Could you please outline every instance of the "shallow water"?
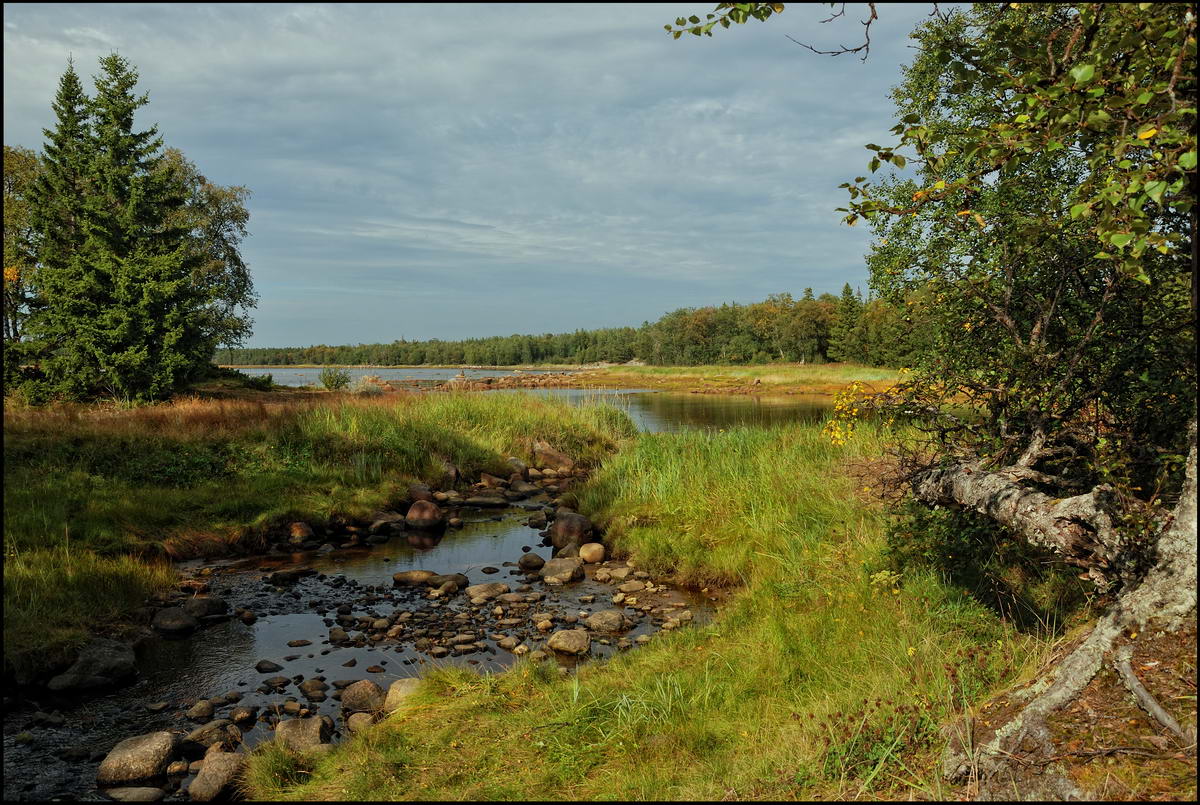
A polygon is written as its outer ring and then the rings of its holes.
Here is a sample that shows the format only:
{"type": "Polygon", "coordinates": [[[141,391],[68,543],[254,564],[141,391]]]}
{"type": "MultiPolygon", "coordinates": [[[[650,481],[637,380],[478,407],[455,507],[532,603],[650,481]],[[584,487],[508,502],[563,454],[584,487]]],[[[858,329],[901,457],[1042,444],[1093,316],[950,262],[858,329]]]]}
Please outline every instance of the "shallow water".
{"type": "MultiPolygon", "coordinates": [[[[373,376],[394,384],[413,386],[424,386],[452,379],[462,374],[469,380],[512,375],[536,375],[561,372],[561,370],[542,370],[530,369],[517,372],[511,369],[433,368],[428,367],[406,368],[393,368],[350,367],[341,369],[351,377],[351,383],[365,376],[373,376]]],[[[251,376],[271,375],[274,383],[278,385],[296,387],[321,385],[320,377],[323,367],[272,366],[274,367],[241,368],[236,370],[251,376]]]]}

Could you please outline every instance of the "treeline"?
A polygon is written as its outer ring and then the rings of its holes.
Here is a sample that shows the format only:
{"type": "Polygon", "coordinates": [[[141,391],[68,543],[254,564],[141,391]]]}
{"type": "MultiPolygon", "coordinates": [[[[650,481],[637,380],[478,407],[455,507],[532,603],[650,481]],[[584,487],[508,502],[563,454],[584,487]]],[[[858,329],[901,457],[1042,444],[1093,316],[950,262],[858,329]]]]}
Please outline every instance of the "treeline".
{"type": "Polygon", "coordinates": [[[924,296],[915,293],[897,304],[877,298],[864,299],[847,284],[840,298],[826,293],[816,298],[808,288],[799,300],[788,294],[771,295],[763,302],[678,309],[640,327],[609,328],[557,334],[501,336],[454,341],[395,341],[391,343],[287,348],[244,348],[220,350],[217,360],[236,365],[485,365],[582,364],[598,362],[624,363],[633,360],[655,365],[750,364],[776,362],[817,363],[843,361],[882,366],[906,366],[931,339],[923,320],[924,296]]]}

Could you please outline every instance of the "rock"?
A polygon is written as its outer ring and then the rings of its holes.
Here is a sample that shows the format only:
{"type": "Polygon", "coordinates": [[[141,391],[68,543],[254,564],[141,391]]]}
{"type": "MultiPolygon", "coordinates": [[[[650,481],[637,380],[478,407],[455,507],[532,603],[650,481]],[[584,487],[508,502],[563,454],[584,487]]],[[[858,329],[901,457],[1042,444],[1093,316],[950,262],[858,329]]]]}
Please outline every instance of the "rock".
{"type": "Polygon", "coordinates": [[[408,585],[416,585],[423,584],[431,577],[438,575],[432,571],[426,570],[409,570],[396,573],[393,576],[393,582],[395,586],[408,585]]]}
{"type": "Polygon", "coordinates": [[[240,733],[230,720],[225,718],[215,720],[189,733],[183,740],[183,750],[194,753],[201,749],[206,750],[215,744],[233,745],[240,737],[240,733]]]}
{"type": "Polygon", "coordinates": [[[325,691],[330,687],[323,680],[315,679],[308,679],[299,684],[299,688],[303,695],[310,699],[316,696],[320,696],[324,698],[325,691]]]}
{"type": "Polygon", "coordinates": [[[499,572],[499,568],[492,566],[486,566],[481,568],[481,572],[485,574],[494,574],[499,572]]]}
{"type": "Polygon", "coordinates": [[[239,753],[221,752],[208,756],[201,771],[188,787],[187,792],[192,801],[211,801],[219,797],[230,798],[237,793],[237,784],[246,761],[246,756],[239,753]]]}
{"type": "Polygon", "coordinates": [[[301,578],[309,576],[316,575],[317,571],[315,569],[306,567],[291,568],[281,569],[269,574],[265,579],[269,584],[276,586],[287,586],[293,584],[301,578]]]}
{"type": "Polygon", "coordinates": [[[436,588],[443,586],[446,582],[450,581],[454,582],[458,589],[463,589],[469,586],[470,582],[467,576],[460,573],[454,574],[439,574],[428,577],[424,583],[428,586],[436,588]]]}
{"type": "Polygon", "coordinates": [[[313,539],[315,535],[312,528],[306,523],[302,522],[292,522],[289,527],[289,535],[288,542],[293,545],[300,545],[309,540],[313,539]]]}
{"type": "Polygon", "coordinates": [[[252,722],[256,719],[259,709],[255,706],[240,706],[233,709],[229,715],[230,720],[237,724],[243,724],[252,722]]]}
{"type": "Polygon", "coordinates": [[[605,549],[603,544],[593,542],[584,544],[579,547],[579,556],[587,563],[594,564],[603,562],[605,558],[605,549]]]}
{"type": "Polygon", "coordinates": [[[512,652],[520,643],[519,637],[508,636],[496,642],[499,647],[512,652]]]}
{"type": "Polygon", "coordinates": [[[521,477],[525,477],[529,469],[527,465],[517,457],[511,457],[505,458],[505,462],[511,471],[521,477]]]}
{"type": "Polygon", "coordinates": [[[381,710],[385,701],[385,694],[381,687],[372,680],[360,680],[342,690],[341,703],[343,711],[350,712],[375,712],[381,710]]]}
{"type": "Polygon", "coordinates": [[[480,484],[490,489],[496,489],[508,486],[508,482],[501,478],[482,471],[480,477],[480,484]]]}
{"type": "Polygon", "coordinates": [[[384,712],[389,713],[393,712],[403,705],[406,699],[414,693],[420,687],[420,680],[416,678],[407,678],[394,681],[388,689],[383,707],[384,712]]]}
{"type": "Polygon", "coordinates": [[[433,494],[430,488],[424,484],[413,484],[408,487],[408,497],[415,502],[433,502],[433,494]]]}
{"type": "Polygon", "coordinates": [[[163,789],[155,787],[119,787],[105,790],[104,794],[116,801],[129,802],[154,802],[162,800],[166,793],[163,789]]]}
{"type": "Polygon", "coordinates": [[[517,562],[518,567],[522,570],[529,572],[536,571],[542,568],[546,561],[536,553],[524,553],[517,562]]]}
{"type": "Polygon", "coordinates": [[[349,638],[345,630],[339,627],[332,627],[329,631],[329,642],[335,645],[347,642],[349,638]]]}
{"type": "Polygon", "coordinates": [[[502,594],[509,593],[511,588],[507,584],[496,582],[494,583],[486,583],[466,587],[465,594],[472,600],[478,599],[489,600],[502,594]]]}
{"type": "Polygon", "coordinates": [[[212,616],[228,614],[230,607],[226,601],[218,597],[206,596],[208,597],[194,597],[186,600],[182,606],[186,613],[197,619],[212,616]]]}
{"type": "Polygon", "coordinates": [[[386,511],[376,514],[368,529],[371,534],[377,534],[386,533],[392,530],[394,526],[402,525],[405,519],[403,515],[393,511],[386,511]]]}
{"type": "Polygon", "coordinates": [[[333,727],[332,719],[326,716],[291,719],[282,721],[276,726],[275,739],[291,750],[302,753],[310,751],[323,744],[328,744],[333,727]]]}
{"type": "Polygon", "coordinates": [[[549,537],[554,548],[561,549],[573,543],[577,545],[588,543],[594,531],[593,524],[586,516],[573,512],[564,511],[557,514],[549,530],[549,537]]]}
{"type": "Polygon", "coordinates": [[[630,624],[621,611],[612,609],[594,613],[586,618],[585,623],[589,629],[599,632],[619,632],[627,630],[630,624]]]}
{"type": "Polygon", "coordinates": [[[156,613],[151,624],[155,630],[169,637],[180,637],[188,635],[199,626],[197,619],[189,614],[181,607],[171,607],[163,609],[156,613]]]}
{"type": "Polygon", "coordinates": [[[293,681],[286,676],[278,675],[264,680],[264,684],[269,687],[281,690],[287,687],[293,681]]]}
{"type": "Polygon", "coordinates": [[[264,659],[257,662],[255,668],[260,673],[274,673],[282,670],[283,666],[269,660],[264,659]]]}
{"type": "Polygon", "coordinates": [[[485,508],[493,508],[506,507],[508,503],[507,499],[500,494],[494,493],[492,494],[483,494],[473,495],[467,498],[463,501],[463,505],[467,506],[485,508]]]}
{"type": "Polygon", "coordinates": [[[350,715],[346,720],[346,726],[349,733],[356,733],[362,731],[374,723],[374,718],[372,714],[361,712],[357,712],[350,715]]]}
{"type": "Polygon", "coordinates": [[[555,584],[561,584],[570,582],[583,577],[582,561],[577,558],[556,558],[546,562],[539,572],[545,582],[555,584]]]}
{"type": "Polygon", "coordinates": [[[301,647],[311,645],[312,641],[304,639],[299,639],[297,640],[292,640],[287,642],[287,646],[292,647],[301,647]]]}
{"type": "Polygon", "coordinates": [[[590,649],[590,637],[585,630],[575,629],[573,630],[562,630],[554,633],[547,641],[547,646],[555,651],[575,655],[586,655],[590,649]]]}
{"type": "Polygon", "coordinates": [[[410,508],[405,518],[406,524],[412,528],[433,528],[443,524],[445,516],[440,508],[431,500],[417,500],[410,508]]]}
{"type": "Polygon", "coordinates": [[[156,713],[161,712],[169,707],[169,702],[165,701],[158,701],[160,702],[149,703],[144,706],[148,711],[156,713]]]}
{"type": "Polygon", "coordinates": [[[619,592],[627,594],[642,591],[645,587],[645,583],[638,581],[631,581],[621,584],[618,588],[619,592]]]}
{"type": "Polygon", "coordinates": [[[134,737],[121,741],[110,751],[101,763],[96,776],[97,785],[105,786],[119,785],[151,779],[163,774],[177,748],[176,737],[169,732],[161,731],[134,737]]]}
{"type": "Polygon", "coordinates": [[[135,655],[132,646],[110,639],[99,638],[92,641],[83,648],[74,664],[65,672],[50,679],[48,686],[51,691],[89,690],[114,685],[136,674],[135,655]]]}
{"type": "Polygon", "coordinates": [[[542,489],[536,485],[523,480],[514,480],[510,482],[509,491],[518,494],[523,497],[526,497],[540,493],[542,489]]]}
{"type": "Polygon", "coordinates": [[[188,774],[189,770],[190,764],[187,760],[178,760],[169,764],[166,770],[167,776],[179,776],[188,774]]]}
{"type": "Polygon", "coordinates": [[[540,467],[547,467],[568,472],[574,470],[575,464],[574,460],[554,448],[547,442],[538,439],[533,446],[533,452],[534,462],[540,467]]]}
{"type": "Polygon", "coordinates": [[[207,700],[200,700],[193,705],[186,713],[187,718],[194,721],[203,722],[210,720],[214,713],[215,709],[212,703],[207,700]]]}

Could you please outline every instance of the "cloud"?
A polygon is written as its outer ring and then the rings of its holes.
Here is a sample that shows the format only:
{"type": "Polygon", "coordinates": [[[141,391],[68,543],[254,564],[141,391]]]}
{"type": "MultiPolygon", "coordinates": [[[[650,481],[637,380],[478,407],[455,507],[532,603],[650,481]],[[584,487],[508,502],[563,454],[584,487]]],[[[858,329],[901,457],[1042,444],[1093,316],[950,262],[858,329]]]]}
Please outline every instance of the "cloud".
{"type": "MultiPolygon", "coordinates": [[[[864,253],[869,232],[842,227],[833,208],[845,204],[838,184],[864,171],[866,142],[885,142],[892,122],[887,94],[909,52],[905,36],[927,8],[888,6],[874,29],[870,61],[816,57],[784,38],[822,31],[819,12],[799,5],[766,24],[754,22],[703,39],[669,40],[661,25],[697,9],[683,6],[243,5],[9,5],[4,10],[5,143],[39,148],[51,117],[49,105],[69,53],[86,82],[100,56],[117,49],[136,66],[151,103],[139,113],[138,125],[158,124],[167,144],[182,148],[213,181],[250,187],[251,235],[243,248],[261,296],[254,345],[391,341],[402,319],[405,336],[450,338],[636,323],[679,306],[758,299],[771,292],[838,291],[844,281],[865,285],[864,253]]],[[[850,19],[842,38],[858,35],[850,19]]]]}

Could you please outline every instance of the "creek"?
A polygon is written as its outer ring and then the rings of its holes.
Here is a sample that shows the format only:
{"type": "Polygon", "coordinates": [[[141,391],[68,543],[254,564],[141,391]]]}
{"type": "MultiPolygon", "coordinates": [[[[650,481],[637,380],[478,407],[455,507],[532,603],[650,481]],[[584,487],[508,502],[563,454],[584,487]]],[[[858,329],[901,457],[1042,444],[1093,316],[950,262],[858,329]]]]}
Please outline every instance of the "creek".
{"type": "MultiPolygon", "coordinates": [[[[518,657],[498,644],[507,636],[543,653],[567,673],[580,659],[547,649],[528,615],[540,611],[552,616],[554,629],[575,628],[588,614],[612,608],[615,585],[594,579],[597,569],[653,583],[657,592],[624,609],[632,626],[619,634],[593,636],[587,660],[604,659],[619,650],[634,650],[661,630],[710,619],[714,606],[703,593],[661,584],[621,561],[587,566],[584,580],[553,586],[515,567],[525,552],[549,559],[552,551],[526,521],[553,509],[551,496],[543,493],[502,509],[455,508],[464,525],[439,535],[400,531],[378,545],[335,548],[354,534],[329,532],[320,551],[276,550],[266,556],[239,560],[181,562],[180,575],[206,585],[208,594],[224,599],[232,610],[248,610],[257,616],[250,624],[233,616],[183,639],[145,638],[136,645],[138,676],[131,685],[80,700],[57,699],[46,692],[20,699],[4,716],[4,795],[6,800],[106,799],[95,783],[96,769],[109,749],[124,738],[160,730],[186,733],[199,726],[184,714],[197,700],[218,698],[217,718],[234,706],[259,708],[259,719],[242,725],[242,740],[248,748],[271,737],[275,721],[299,714],[330,716],[344,733],[336,698],[310,699],[293,686],[318,676],[333,684],[328,693],[351,681],[370,679],[386,690],[391,682],[449,663],[492,672],[511,665],[518,657]],[[427,588],[393,586],[392,575],[404,570],[432,570],[442,574],[464,573],[472,584],[503,582],[526,599],[496,615],[492,604],[473,606],[462,595],[430,600],[427,588]],[[330,643],[329,634],[339,615],[393,620],[402,612],[409,626],[399,638],[353,645],[330,643]],[[281,587],[265,581],[274,570],[307,567],[314,573],[281,587]],[[272,673],[255,670],[261,659],[278,665],[290,683],[278,689],[263,683],[272,673]],[[438,657],[422,639],[450,646],[449,654],[438,657]],[[459,635],[472,635],[470,644],[449,645],[459,635]]],[[[828,398],[760,398],[618,390],[543,389],[525,393],[562,397],[576,404],[601,398],[625,409],[642,431],[661,432],[693,427],[717,429],[743,424],[767,425],[819,419],[828,411],[828,398]]],[[[181,800],[190,775],[168,780],[166,800],[181,800]]]]}

